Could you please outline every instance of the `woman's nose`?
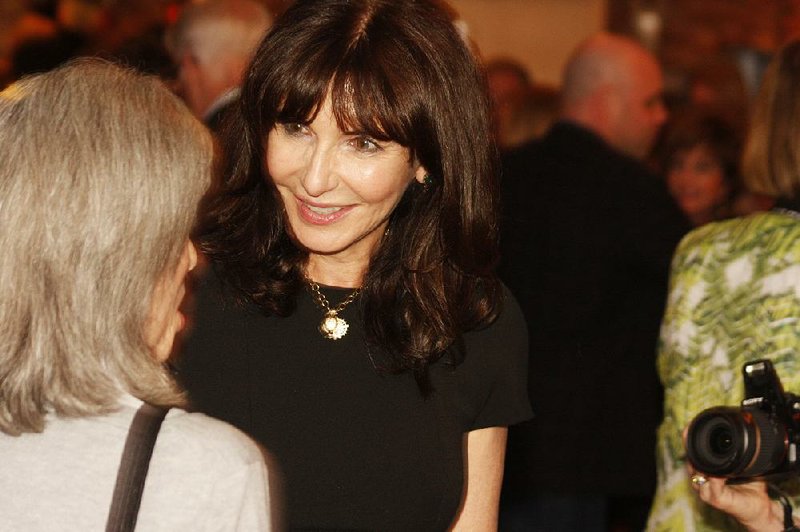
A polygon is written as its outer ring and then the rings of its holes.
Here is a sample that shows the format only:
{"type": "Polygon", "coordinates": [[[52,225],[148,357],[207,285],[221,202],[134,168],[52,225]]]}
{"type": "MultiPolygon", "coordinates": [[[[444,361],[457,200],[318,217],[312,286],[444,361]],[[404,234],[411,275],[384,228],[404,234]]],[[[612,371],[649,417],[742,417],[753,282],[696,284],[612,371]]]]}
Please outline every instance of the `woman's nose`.
{"type": "Polygon", "coordinates": [[[305,190],[311,197],[318,197],[327,192],[335,188],[338,181],[336,177],[335,167],[335,158],[330,149],[322,146],[316,146],[307,163],[302,178],[302,183],[305,190]]]}

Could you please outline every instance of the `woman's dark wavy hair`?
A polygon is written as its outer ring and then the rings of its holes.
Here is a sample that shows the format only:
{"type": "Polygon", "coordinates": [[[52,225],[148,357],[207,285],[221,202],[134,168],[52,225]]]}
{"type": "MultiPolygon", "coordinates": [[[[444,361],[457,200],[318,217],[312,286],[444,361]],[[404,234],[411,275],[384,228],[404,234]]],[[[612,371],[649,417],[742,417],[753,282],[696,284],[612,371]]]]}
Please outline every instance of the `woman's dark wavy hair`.
{"type": "Polygon", "coordinates": [[[655,150],[655,154],[662,172],[666,175],[678,154],[704,145],[722,168],[724,180],[728,190],[729,200],[741,191],[740,164],[742,138],[734,128],[722,117],[704,111],[686,110],[672,116],[662,133],[661,138],[655,150]]]}
{"type": "Polygon", "coordinates": [[[485,80],[479,65],[453,25],[452,11],[435,0],[298,0],[285,12],[261,44],[243,82],[240,109],[225,137],[225,152],[229,154],[219,195],[212,202],[201,245],[228,283],[267,314],[285,316],[294,311],[296,294],[304,288],[304,267],[309,254],[290,238],[280,197],[265,171],[265,140],[277,122],[311,122],[329,92],[339,128],[400,143],[425,167],[434,181],[427,189],[415,182],[407,190],[389,220],[389,230],[374,253],[362,284],[361,309],[369,347],[389,358],[384,371],[412,371],[424,392],[428,388],[428,366],[445,355],[455,364],[462,358],[461,333],[490,324],[499,312],[501,292],[494,270],[497,259],[497,185],[496,151],[491,134],[485,80]]]}

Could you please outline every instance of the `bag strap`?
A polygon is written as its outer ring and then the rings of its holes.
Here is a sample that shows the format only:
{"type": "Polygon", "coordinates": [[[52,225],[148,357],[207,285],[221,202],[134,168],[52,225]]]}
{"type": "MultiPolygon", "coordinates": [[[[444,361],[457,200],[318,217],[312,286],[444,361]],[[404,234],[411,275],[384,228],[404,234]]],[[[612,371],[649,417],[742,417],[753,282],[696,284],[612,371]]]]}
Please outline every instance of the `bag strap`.
{"type": "Polygon", "coordinates": [[[115,488],[106,526],[106,532],[132,532],[136,525],[143,489],[156,439],[163,420],[167,413],[168,409],[157,407],[144,403],[138,410],[133,419],[126,440],[117,476],[115,488]]]}

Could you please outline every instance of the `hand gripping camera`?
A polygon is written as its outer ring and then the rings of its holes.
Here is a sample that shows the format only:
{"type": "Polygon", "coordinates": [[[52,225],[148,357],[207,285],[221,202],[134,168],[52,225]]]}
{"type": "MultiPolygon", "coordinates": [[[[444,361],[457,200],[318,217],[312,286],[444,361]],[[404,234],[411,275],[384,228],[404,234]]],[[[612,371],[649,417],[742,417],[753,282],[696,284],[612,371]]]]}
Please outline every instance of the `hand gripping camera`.
{"type": "Polygon", "coordinates": [[[710,408],[697,415],[690,424],[685,442],[689,461],[697,471],[713,476],[728,478],[728,484],[759,479],[774,481],[800,474],[797,449],[800,438],[800,397],[785,392],[770,360],[759,360],[743,366],[745,397],[740,408],[720,406],[710,408]]]}

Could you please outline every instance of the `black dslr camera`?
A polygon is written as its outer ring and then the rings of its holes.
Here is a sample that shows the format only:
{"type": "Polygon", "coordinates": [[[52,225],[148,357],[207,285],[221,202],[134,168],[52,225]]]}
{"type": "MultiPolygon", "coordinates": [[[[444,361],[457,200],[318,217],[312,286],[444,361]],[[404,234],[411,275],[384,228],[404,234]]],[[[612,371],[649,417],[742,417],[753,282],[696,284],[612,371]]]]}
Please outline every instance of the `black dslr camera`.
{"type": "Polygon", "coordinates": [[[687,456],[693,467],[699,472],[712,476],[728,478],[728,483],[744,482],[756,479],[777,480],[800,474],[797,449],[800,442],[800,397],[785,392],[770,360],[759,360],[743,365],[745,396],[740,408],[719,406],[705,410],[695,417],[689,427],[686,439],[687,456]]]}

